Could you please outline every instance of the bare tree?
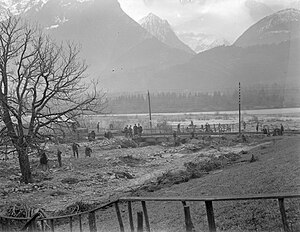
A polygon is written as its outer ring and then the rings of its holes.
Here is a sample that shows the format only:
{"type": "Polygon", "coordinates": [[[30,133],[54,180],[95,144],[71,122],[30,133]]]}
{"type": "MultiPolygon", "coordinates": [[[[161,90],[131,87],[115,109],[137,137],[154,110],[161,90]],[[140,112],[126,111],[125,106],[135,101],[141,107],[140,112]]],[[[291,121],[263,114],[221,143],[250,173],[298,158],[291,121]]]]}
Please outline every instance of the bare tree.
{"type": "Polygon", "coordinates": [[[64,123],[80,114],[87,112],[98,112],[102,110],[104,96],[97,91],[97,86],[95,83],[87,85],[84,80],[87,67],[84,62],[79,60],[79,48],[75,44],[69,43],[57,45],[37,27],[30,24],[17,17],[9,16],[7,20],[0,22],[0,116],[5,125],[7,135],[10,139],[18,154],[19,163],[23,182],[28,183],[32,181],[30,165],[28,154],[29,149],[35,147],[35,144],[46,136],[49,130],[53,129],[53,124],[59,124],[64,123]]]}

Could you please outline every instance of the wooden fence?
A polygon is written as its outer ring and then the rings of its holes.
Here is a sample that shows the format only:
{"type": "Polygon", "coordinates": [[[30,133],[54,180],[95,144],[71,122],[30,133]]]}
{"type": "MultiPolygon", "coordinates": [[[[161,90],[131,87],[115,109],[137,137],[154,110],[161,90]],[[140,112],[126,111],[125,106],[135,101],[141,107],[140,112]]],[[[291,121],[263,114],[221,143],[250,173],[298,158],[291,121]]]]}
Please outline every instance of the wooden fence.
{"type": "Polygon", "coordinates": [[[82,216],[86,215],[88,219],[89,231],[94,232],[98,231],[97,228],[96,212],[104,209],[110,206],[114,206],[116,213],[116,217],[121,232],[125,232],[125,228],[121,213],[119,206],[120,203],[127,203],[128,216],[129,220],[129,227],[131,232],[135,232],[135,229],[133,217],[132,202],[141,202],[142,210],[143,211],[137,212],[137,232],[145,231],[150,232],[151,228],[146,202],[158,202],[162,201],[167,202],[182,202],[183,208],[183,212],[186,230],[188,232],[193,232],[193,224],[191,218],[190,209],[186,202],[205,202],[208,224],[208,230],[211,232],[215,232],[216,228],[213,205],[213,202],[220,201],[230,201],[255,200],[278,199],[279,213],[280,213],[282,222],[282,227],[285,232],[289,232],[291,231],[288,224],[284,202],[285,199],[300,198],[300,193],[291,193],[289,194],[286,193],[282,194],[264,194],[240,196],[216,196],[194,197],[190,198],[184,197],[123,197],[115,201],[106,204],[89,211],[81,213],[63,216],[43,218],[41,216],[38,212],[30,218],[17,218],[2,216],[0,216],[0,227],[1,231],[11,231],[10,225],[12,225],[14,221],[21,222],[26,222],[19,231],[37,231],[36,224],[40,221],[40,230],[43,231],[49,230],[53,232],[55,231],[55,225],[60,221],[68,220],[69,226],[69,231],[73,231],[75,229],[73,225],[74,220],[78,220],[78,226],[80,227],[75,230],[82,232],[83,230],[82,216]],[[49,225],[49,228],[48,228],[44,225],[49,225]]]}

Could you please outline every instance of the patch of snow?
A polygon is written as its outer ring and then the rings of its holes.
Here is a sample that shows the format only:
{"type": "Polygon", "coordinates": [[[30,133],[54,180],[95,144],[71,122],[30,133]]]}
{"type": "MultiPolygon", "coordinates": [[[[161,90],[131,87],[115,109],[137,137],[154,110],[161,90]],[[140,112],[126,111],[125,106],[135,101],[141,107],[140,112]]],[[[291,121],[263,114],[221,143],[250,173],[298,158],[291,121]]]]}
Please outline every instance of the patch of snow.
{"type": "Polygon", "coordinates": [[[66,19],[65,16],[61,19],[60,17],[56,16],[55,19],[55,23],[62,24],[68,21],[70,20],[68,19],[66,19]]]}
{"type": "Polygon", "coordinates": [[[83,3],[84,2],[93,1],[95,0],[77,0],[77,2],[83,3]]]}
{"type": "Polygon", "coordinates": [[[12,0],[0,0],[0,4],[4,9],[8,10],[11,14],[16,15],[18,15],[27,11],[33,7],[38,5],[39,3],[41,8],[46,2],[47,4],[48,0],[22,0],[18,1],[12,0]]]}
{"type": "Polygon", "coordinates": [[[69,3],[66,3],[62,5],[62,7],[66,7],[70,5],[71,5],[70,1],[69,3]]]}
{"type": "Polygon", "coordinates": [[[51,26],[44,28],[47,30],[57,28],[59,27],[59,24],[54,24],[56,25],[51,25],[51,26]]]}
{"type": "Polygon", "coordinates": [[[259,29],[259,32],[262,33],[265,31],[270,30],[278,25],[286,23],[296,22],[300,21],[300,11],[295,9],[285,9],[269,16],[263,19],[264,22],[265,20],[265,25],[259,29]]]}
{"type": "Polygon", "coordinates": [[[197,34],[191,33],[181,33],[183,34],[179,34],[178,36],[182,41],[190,46],[194,51],[198,53],[216,47],[225,45],[226,46],[230,45],[230,43],[226,40],[222,38],[220,38],[214,35],[205,34],[201,33],[197,34]]]}

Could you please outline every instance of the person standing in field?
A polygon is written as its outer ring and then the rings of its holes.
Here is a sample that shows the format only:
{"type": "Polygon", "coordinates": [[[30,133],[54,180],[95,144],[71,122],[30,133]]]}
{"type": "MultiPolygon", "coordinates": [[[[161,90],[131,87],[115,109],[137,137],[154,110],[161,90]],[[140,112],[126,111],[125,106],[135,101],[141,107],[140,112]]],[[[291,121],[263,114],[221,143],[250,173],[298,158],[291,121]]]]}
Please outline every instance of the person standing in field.
{"type": "Polygon", "coordinates": [[[61,155],[62,153],[58,147],[57,152],[57,158],[59,166],[60,167],[62,167],[62,159],[61,155]]]}
{"type": "Polygon", "coordinates": [[[91,157],[92,149],[88,146],[86,146],[85,151],[85,156],[87,157],[91,157]]]}
{"type": "Polygon", "coordinates": [[[129,132],[129,137],[132,138],[133,136],[133,130],[131,125],[130,125],[128,130],[129,132]]]}
{"type": "Polygon", "coordinates": [[[141,137],[143,130],[142,126],[139,124],[138,125],[138,133],[139,137],[141,137]]]}
{"type": "Polygon", "coordinates": [[[283,135],[284,129],[283,125],[281,123],[280,130],[281,135],[283,135]]]}
{"type": "Polygon", "coordinates": [[[133,128],[133,136],[136,136],[138,133],[138,128],[136,124],[135,124],[133,128]]]}
{"type": "Polygon", "coordinates": [[[72,145],[73,156],[79,158],[79,154],[78,151],[79,144],[78,144],[74,142],[72,145]]]}
{"type": "Polygon", "coordinates": [[[258,132],[259,128],[259,123],[257,123],[256,128],[256,132],[258,132]]]}
{"type": "Polygon", "coordinates": [[[42,170],[45,171],[48,169],[48,159],[46,154],[44,150],[40,151],[40,165],[42,166],[42,170]]]}
{"type": "Polygon", "coordinates": [[[128,136],[128,125],[126,125],[123,131],[125,134],[126,139],[128,136]]]}
{"type": "Polygon", "coordinates": [[[178,133],[182,132],[180,130],[180,122],[177,126],[177,133],[178,133]]]}
{"type": "Polygon", "coordinates": [[[97,133],[99,133],[100,129],[100,123],[98,121],[97,126],[97,133]]]}

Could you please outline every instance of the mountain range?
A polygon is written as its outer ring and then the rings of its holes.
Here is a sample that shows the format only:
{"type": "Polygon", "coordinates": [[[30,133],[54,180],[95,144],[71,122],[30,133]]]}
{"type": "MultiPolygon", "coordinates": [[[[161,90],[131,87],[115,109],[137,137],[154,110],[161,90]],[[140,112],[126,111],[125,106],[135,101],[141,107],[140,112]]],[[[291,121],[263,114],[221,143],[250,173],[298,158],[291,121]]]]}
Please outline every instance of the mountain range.
{"type": "Polygon", "coordinates": [[[187,44],[197,53],[205,51],[216,47],[226,45],[224,46],[229,46],[230,44],[228,40],[221,38],[216,37],[218,36],[201,33],[196,34],[194,33],[182,33],[177,36],[181,39],[181,40],[187,44]]]}
{"type": "MultiPolygon", "coordinates": [[[[148,89],[159,91],[177,90],[212,91],[222,89],[235,89],[239,81],[245,86],[260,84],[271,84],[276,83],[282,86],[300,86],[299,80],[300,70],[299,56],[300,52],[300,41],[297,35],[299,24],[298,18],[299,10],[291,9],[287,9],[272,14],[262,19],[245,31],[236,41],[233,45],[229,46],[222,45],[195,55],[183,63],[159,69],[153,68],[143,68],[136,70],[132,69],[128,72],[112,76],[116,83],[120,83],[124,77],[127,81],[122,87],[131,88],[137,91],[144,91],[148,89]],[[293,36],[288,37],[278,36],[278,31],[284,30],[293,36]],[[269,35],[270,39],[262,39],[263,35],[269,35]],[[265,25],[269,25],[268,29],[265,25]]],[[[117,84],[115,84],[115,91],[124,91],[117,84]]]]}
{"type": "Polygon", "coordinates": [[[88,71],[91,77],[99,78],[101,86],[111,92],[132,92],[149,90],[169,90],[176,89],[205,90],[233,88],[240,82],[245,85],[249,85],[257,83],[274,83],[295,85],[299,84],[298,78],[300,74],[299,66],[299,35],[300,11],[295,9],[288,9],[273,13],[269,8],[252,0],[245,3],[252,11],[252,17],[262,18],[248,29],[230,46],[228,42],[222,40],[217,43],[218,38],[204,34],[202,39],[198,39],[203,35],[195,34],[184,35],[187,41],[194,37],[194,45],[191,49],[180,40],[185,41],[183,35],[177,36],[168,22],[159,18],[153,14],[148,15],[138,23],[129,17],[121,8],[117,0],[14,0],[6,1],[0,0],[0,10],[11,9],[13,13],[19,14],[28,19],[39,22],[46,32],[52,36],[58,41],[72,40],[81,44],[82,50],[81,56],[90,66],[88,71]],[[200,51],[196,55],[193,50],[200,51]],[[270,13],[267,17],[261,16],[270,13]]]}

